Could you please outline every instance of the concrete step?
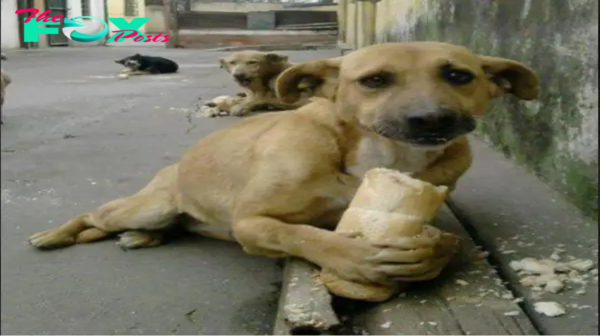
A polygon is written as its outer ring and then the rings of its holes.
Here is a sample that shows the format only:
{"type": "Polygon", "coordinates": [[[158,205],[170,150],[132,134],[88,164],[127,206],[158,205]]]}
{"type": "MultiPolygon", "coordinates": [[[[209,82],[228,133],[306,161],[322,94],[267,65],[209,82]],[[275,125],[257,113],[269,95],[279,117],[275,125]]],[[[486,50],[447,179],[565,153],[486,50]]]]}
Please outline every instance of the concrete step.
{"type": "Polygon", "coordinates": [[[472,168],[459,183],[449,202],[451,208],[457,217],[466,227],[477,242],[490,252],[490,259],[500,272],[501,276],[508,281],[515,294],[524,298],[523,307],[542,334],[570,334],[585,335],[598,334],[598,292],[597,275],[587,274],[587,279],[582,279],[582,283],[570,283],[568,288],[557,294],[539,292],[520,284],[521,277],[509,266],[510,262],[528,257],[541,258],[548,258],[556,251],[563,261],[571,258],[592,260],[597,265],[598,253],[598,222],[583,216],[575,207],[531,173],[506,158],[475,137],[472,142],[475,160],[472,168]],[[567,312],[563,317],[548,317],[535,312],[534,304],[543,301],[555,301],[564,306],[567,312]]]}

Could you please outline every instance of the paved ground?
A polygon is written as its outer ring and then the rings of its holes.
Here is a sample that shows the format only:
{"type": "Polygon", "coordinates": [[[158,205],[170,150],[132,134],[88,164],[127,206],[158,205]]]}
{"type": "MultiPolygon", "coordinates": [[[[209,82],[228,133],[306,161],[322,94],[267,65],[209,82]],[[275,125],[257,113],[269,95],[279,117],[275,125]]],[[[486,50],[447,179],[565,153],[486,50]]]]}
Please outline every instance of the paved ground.
{"type": "MultiPolygon", "coordinates": [[[[198,99],[234,92],[235,86],[217,66],[216,59],[221,54],[192,50],[168,50],[151,47],[149,53],[170,57],[181,64],[181,74],[168,76],[142,77],[119,80],[112,77],[122,69],[111,61],[144,50],[127,47],[98,47],[6,52],[10,60],[2,64],[14,77],[3,111],[6,124],[2,126],[2,232],[1,241],[2,299],[1,325],[3,334],[267,334],[271,330],[279,288],[280,270],[273,260],[245,256],[237,246],[205,239],[189,239],[153,249],[124,252],[109,241],[50,252],[39,252],[27,245],[26,240],[31,233],[53,227],[81,212],[91,209],[112,198],[134,192],[143,186],[158,169],[173,162],[197,139],[236,120],[232,118],[198,119],[191,113],[198,99]]],[[[293,60],[335,56],[336,51],[287,52],[293,60]]]]}

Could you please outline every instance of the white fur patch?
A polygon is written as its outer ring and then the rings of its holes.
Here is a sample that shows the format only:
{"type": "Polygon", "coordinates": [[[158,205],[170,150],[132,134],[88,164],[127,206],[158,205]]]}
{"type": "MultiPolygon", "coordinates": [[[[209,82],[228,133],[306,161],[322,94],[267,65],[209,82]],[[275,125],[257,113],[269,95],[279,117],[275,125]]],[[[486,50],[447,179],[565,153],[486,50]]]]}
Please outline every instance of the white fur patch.
{"type": "Polygon", "coordinates": [[[347,168],[348,173],[361,179],[367,171],[374,168],[389,168],[398,170],[403,173],[412,173],[422,171],[430,164],[433,159],[429,156],[431,149],[412,147],[407,145],[399,151],[397,143],[383,139],[366,136],[360,142],[358,146],[357,153],[356,164],[347,168]]]}

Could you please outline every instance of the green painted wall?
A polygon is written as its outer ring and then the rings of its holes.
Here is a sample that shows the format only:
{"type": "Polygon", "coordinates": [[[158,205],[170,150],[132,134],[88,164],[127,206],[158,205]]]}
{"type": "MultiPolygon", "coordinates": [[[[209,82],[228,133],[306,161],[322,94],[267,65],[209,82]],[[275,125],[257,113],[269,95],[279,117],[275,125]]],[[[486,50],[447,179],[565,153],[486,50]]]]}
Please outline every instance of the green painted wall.
{"type": "Polygon", "coordinates": [[[424,0],[419,14],[409,13],[390,24],[380,36],[381,41],[433,40],[465,45],[478,53],[509,58],[523,62],[534,68],[540,77],[543,91],[539,102],[524,102],[508,97],[495,102],[481,123],[478,131],[481,136],[507,155],[528,168],[556,189],[562,192],[587,215],[597,219],[598,199],[598,0],[424,0]]]}

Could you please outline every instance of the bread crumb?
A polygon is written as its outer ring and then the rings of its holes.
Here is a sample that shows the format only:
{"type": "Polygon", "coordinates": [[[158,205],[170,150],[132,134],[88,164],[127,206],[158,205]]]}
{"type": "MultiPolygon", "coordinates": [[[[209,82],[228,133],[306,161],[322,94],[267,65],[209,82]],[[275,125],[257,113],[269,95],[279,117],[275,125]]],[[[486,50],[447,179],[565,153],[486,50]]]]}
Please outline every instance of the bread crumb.
{"type": "Polygon", "coordinates": [[[507,316],[517,316],[521,313],[518,311],[508,311],[510,312],[505,312],[504,315],[507,316]]]}
{"type": "Polygon", "coordinates": [[[551,255],[549,258],[552,260],[556,261],[560,261],[561,258],[558,251],[556,249],[551,255]]]}
{"type": "Polygon", "coordinates": [[[521,260],[521,270],[527,273],[532,274],[543,274],[554,273],[554,267],[546,262],[532,258],[525,258],[521,260]]]}
{"type": "Polygon", "coordinates": [[[565,286],[562,281],[561,281],[557,279],[552,279],[547,282],[546,281],[545,288],[544,286],[545,291],[552,293],[557,293],[563,290],[565,286]]]}
{"type": "Polygon", "coordinates": [[[505,299],[510,300],[514,299],[514,295],[513,294],[509,292],[510,293],[506,293],[502,295],[502,298],[505,299]]]}
{"type": "Polygon", "coordinates": [[[591,270],[593,268],[594,264],[593,260],[587,259],[577,259],[568,263],[568,266],[575,270],[583,272],[587,272],[591,270]]]}
{"type": "Polygon", "coordinates": [[[567,312],[565,310],[559,303],[555,302],[537,302],[534,306],[535,311],[541,314],[551,317],[555,317],[563,315],[567,312]]]}
{"type": "MultiPolygon", "coordinates": [[[[572,289],[566,284],[579,284],[584,285],[593,280],[593,270],[597,275],[597,269],[593,269],[594,265],[594,261],[587,259],[577,259],[571,256],[566,256],[566,262],[558,262],[561,258],[556,248],[554,252],[549,258],[538,259],[529,257],[518,260],[514,260],[509,263],[510,268],[516,272],[521,277],[520,282],[524,287],[529,287],[535,292],[543,292],[558,293],[566,289],[572,289]]],[[[577,294],[585,293],[583,287],[577,294]]]]}
{"type": "Polygon", "coordinates": [[[432,321],[430,321],[428,322],[426,323],[432,326],[437,326],[437,323],[432,321]]]}
{"type": "Polygon", "coordinates": [[[387,321],[389,322],[386,322],[382,324],[381,323],[381,328],[388,329],[392,326],[392,322],[391,321],[387,321]]]}
{"type": "Polygon", "coordinates": [[[571,269],[569,266],[563,263],[557,263],[555,267],[555,271],[557,272],[564,273],[568,273],[571,269]]]}
{"type": "Polygon", "coordinates": [[[456,278],[455,283],[461,286],[466,286],[470,284],[466,281],[461,279],[457,279],[456,278]]]}
{"type": "Polygon", "coordinates": [[[478,252],[477,257],[479,259],[486,259],[489,255],[490,253],[486,251],[483,251],[479,253],[478,252]]]}

